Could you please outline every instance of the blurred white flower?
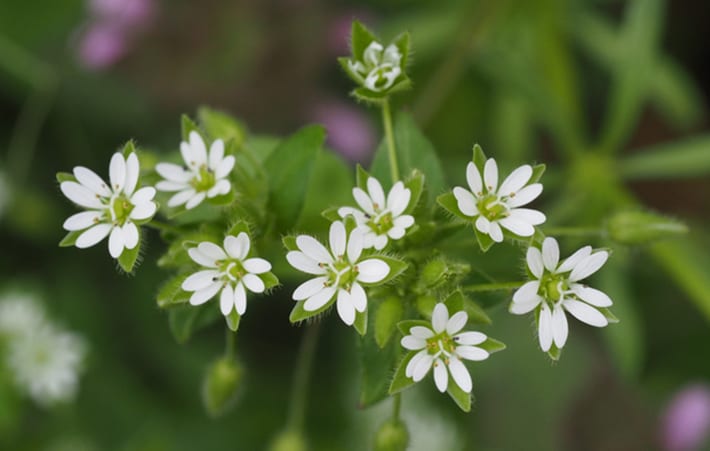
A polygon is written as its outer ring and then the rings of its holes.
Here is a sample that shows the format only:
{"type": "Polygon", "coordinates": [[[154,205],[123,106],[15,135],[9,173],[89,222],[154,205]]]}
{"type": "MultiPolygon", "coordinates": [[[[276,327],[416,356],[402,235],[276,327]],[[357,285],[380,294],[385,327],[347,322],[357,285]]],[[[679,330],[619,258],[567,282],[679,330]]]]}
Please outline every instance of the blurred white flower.
{"type": "Polygon", "coordinates": [[[469,162],[466,171],[466,177],[470,190],[460,187],[454,187],[453,193],[457,201],[459,210],[465,215],[471,217],[478,217],[475,223],[476,229],[482,233],[490,236],[493,241],[498,242],[503,241],[502,227],[519,236],[528,237],[534,234],[534,226],[542,224],[546,219],[545,215],[539,211],[520,207],[527,204],[539,196],[544,187],[539,183],[528,184],[533,174],[533,168],[526,164],[515,169],[498,187],[498,169],[496,161],[491,158],[486,161],[482,178],[479,170],[473,162],[469,162]]]}
{"type": "Polygon", "coordinates": [[[382,249],[388,244],[388,239],[397,240],[404,236],[407,228],[411,227],[414,223],[413,216],[403,214],[409,204],[411,197],[411,191],[400,181],[394,184],[386,198],[380,182],[375,177],[369,177],[367,181],[368,193],[358,187],[353,188],[353,195],[361,210],[351,207],[342,207],[338,209],[338,213],[343,219],[350,214],[355,218],[358,228],[362,230],[363,236],[363,248],[367,249],[373,247],[378,250],[382,249]]]}
{"type": "Polygon", "coordinates": [[[45,319],[44,311],[35,298],[25,293],[8,293],[3,295],[0,301],[0,335],[5,335],[11,338],[34,330],[44,323],[45,319]]]}
{"type": "Polygon", "coordinates": [[[448,386],[448,374],[450,373],[455,383],[465,392],[470,393],[472,389],[472,382],[469,372],[461,360],[481,361],[489,358],[489,353],[485,350],[474,345],[479,345],[487,341],[487,336],[480,332],[459,332],[465,327],[468,317],[467,312],[459,311],[449,318],[449,313],[445,304],[439,302],[435,307],[432,314],[431,328],[423,326],[415,326],[410,329],[409,334],[402,338],[401,345],[407,350],[419,352],[412,357],[405,369],[405,375],[417,382],[423,379],[433,366],[435,385],[440,392],[445,392],[448,386]]]}
{"type": "Polygon", "coordinates": [[[357,228],[347,234],[344,224],[338,220],[331,224],[329,235],[330,251],[314,238],[307,235],[300,235],[295,239],[299,251],[290,251],[287,255],[288,262],[295,268],[306,273],[318,276],[303,283],[294,291],[292,298],[296,301],[304,301],[303,309],[307,311],[316,311],[327,305],[337,295],[337,311],[344,323],[350,326],[355,322],[356,312],[364,312],[367,307],[367,296],[362,284],[372,284],[382,281],[390,272],[390,266],[383,260],[376,258],[361,259],[364,241],[362,232],[357,228]]]}
{"type": "Polygon", "coordinates": [[[125,249],[133,249],[138,245],[140,237],[137,224],[147,221],[155,214],[157,206],[153,199],[155,195],[155,188],[146,187],[136,190],[140,173],[139,160],[133,151],[126,158],[118,152],[113,155],[109,165],[110,187],[94,171],[77,165],[72,172],[77,181],[63,181],[60,187],[65,196],[78,205],[88,210],[68,217],[63,226],[66,231],[84,231],[76,238],[75,247],[86,248],[93,246],[109,235],[109,253],[114,258],[118,258],[125,249]]]}
{"type": "Polygon", "coordinates": [[[167,204],[170,207],[176,207],[184,204],[186,209],[193,209],[207,198],[211,198],[229,193],[231,189],[231,184],[228,177],[235,164],[235,157],[231,155],[224,157],[224,142],[220,139],[215,140],[211,145],[208,153],[205,143],[200,135],[193,130],[189,135],[189,142],[181,142],[180,150],[187,169],[176,164],[170,163],[160,163],[156,166],[156,170],[165,180],[159,182],[156,187],[159,191],[178,192],[170,198],[167,204]]]}
{"type": "Polygon", "coordinates": [[[578,250],[560,264],[558,243],[554,238],[548,237],[543,242],[541,250],[535,247],[528,248],[526,260],[529,270],[537,279],[526,283],[515,292],[509,309],[511,313],[521,315],[539,308],[539,342],[543,351],[548,352],[553,342],[558,349],[563,348],[568,336],[568,323],[565,311],[584,323],[597,327],[604,327],[610,322],[598,309],[612,306],[612,300],[603,292],[579,283],[600,269],[608,259],[609,253],[603,250],[592,251],[591,246],[586,246],[578,250]]]}
{"type": "Polygon", "coordinates": [[[86,346],[83,340],[74,334],[57,330],[50,325],[45,324],[9,342],[8,365],[13,373],[17,386],[39,404],[46,406],[61,402],[73,400],[78,388],[79,374],[86,351],[86,346]]]}
{"type": "Polygon", "coordinates": [[[258,276],[271,270],[271,263],[261,258],[246,258],[250,249],[250,239],[246,233],[242,232],[235,236],[228,236],[224,239],[223,248],[211,242],[201,242],[198,246],[188,250],[189,255],[195,262],[208,269],[201,270],[189,276],[182,284],[182,290],[194,292],[189,301],[191,305],[201,305],[216,295],[221,289],[220,300],[220,308],[223,315],[228,316],[234,308],[240,316],[246,312],[246,290],[256,293],[262,293],[265,289],[264,281],[258,276]]]}

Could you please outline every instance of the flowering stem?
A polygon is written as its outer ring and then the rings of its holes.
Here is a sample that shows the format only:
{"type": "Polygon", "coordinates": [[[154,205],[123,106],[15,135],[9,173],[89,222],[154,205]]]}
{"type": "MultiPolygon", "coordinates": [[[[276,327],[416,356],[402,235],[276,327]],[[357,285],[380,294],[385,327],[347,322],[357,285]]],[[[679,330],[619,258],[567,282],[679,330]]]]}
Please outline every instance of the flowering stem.
{"type": "Polygon", "coordinates": [[[319,327],[319,323],[315,323],[306,328],[299,352],[298,359],[293,382],[290,405],[287,422],[286,429],[292,431],[302,431],[305,414],[308,382],[310,375],[318,337],[319,327]]]}
{"type": "Polygon", "coordinates": [[[555,235],[556,236],[600,236],[604,235],[605,231],[603,229],[590,227],[553,227],[544,229],[545,234],[549,236],[555,235]]]}
{"type": "Polygon", "coordinates": [[[393,408],[392,417],[394,421],[400,420],[399,419],[400,412],[401,406],[401,393],[396,393],[398,394],[393,395],[393,408]]]}
{"type": "Polygon", "coordinates": [[[471,292],[493,291],[504,290],[508,290],[515,289],[521,286],[526,282],[523,281],[517,281],[513,282],[502,282],[498,283],[476,284],[463,287],[463,290],[471,292]]]}
{"type": "Polygon", "coordinates": [[[399,180],[399,171],[394,137],[393,132],[391,113],[389,99],[385,98],[382,104],[382,113],[384,129],[388,148],[388,153],[391,172],[392,182],[395,183],[399,180]]]}

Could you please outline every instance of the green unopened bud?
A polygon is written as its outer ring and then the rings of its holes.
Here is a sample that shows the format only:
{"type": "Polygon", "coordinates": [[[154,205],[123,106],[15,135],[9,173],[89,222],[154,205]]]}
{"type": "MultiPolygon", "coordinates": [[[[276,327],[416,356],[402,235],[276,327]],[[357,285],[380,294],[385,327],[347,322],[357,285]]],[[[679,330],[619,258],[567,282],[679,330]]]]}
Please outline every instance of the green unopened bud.
{"type": "Polygon", "coordinates": [[[218,360],[211,365],[208,369],[203,382],[202,393],[202,398],[204,406],[208,414],[214,417],[220,416],[233,406],[236,399],[243,374],[243,369],[236,361],[225,357],[218,360]]]}
{"type": "Polygon", "coordinates": [[[269,447],[269,451],[305,451],[308,449],[304,438],[300,432],[292,430],[286,430],[277,435],[269,447]]]}
{"type": "Polygon", "coordinates": [[[387,420],[379,429],[376,434],[374,448],[375,451],[405,451],[407,447],[409,440],[408,432],[404,423],[398,420],[387,420]]]}
{"type": "Polygon", "coordinates": [[[687,233],[688,229],[686,225],[679,221],[663,216],[648,212],[634,211],[627,211],[618,213],[611,217],[606,225],[608,236],[613,240],[621,244],[633,245],[644,244],[654,241],[666,238],[670,238],[687,233]]]}
{"type": "Polygon", "coordinates": [[[443,284],[451,282],[456,283],[461,277],[470,271],[470,265],[453,262],[451,262],[438,258],[428,262],[421,271],[419,283],[421,288],[429,289],[441,287],[443,284]]]}

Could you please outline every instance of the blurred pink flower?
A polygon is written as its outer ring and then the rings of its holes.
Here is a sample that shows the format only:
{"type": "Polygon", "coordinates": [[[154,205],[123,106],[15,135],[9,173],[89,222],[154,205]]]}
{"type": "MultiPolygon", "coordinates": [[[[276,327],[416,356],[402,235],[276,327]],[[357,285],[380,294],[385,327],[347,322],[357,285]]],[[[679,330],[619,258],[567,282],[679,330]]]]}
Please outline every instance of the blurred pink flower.
{"type": "Polygon", "coordinates": [[[667,451],[691,451],[699,449],[707,437],[710,430],[710,386],[698,384],[688,386],[676,393],[668,405],[662,419],[662,440],[663,448],[667,451]]]}
{"type": "Polygon", "coordinates": [[[91,69],[102,69],[110,66],[114,64],[124,56],[128,49],[128,45],[123,33],[120,28],[113,27],[102,24],[95,24],[88,27],[83,33],[79,41],[78,56],[83,65],[91,69]]]}
{"type": "Polygon", "coordinates": [[[375,130],[368,118],[362,111],[348,104],[335,101],[328,101],[317,105],[312,116],[315,121],[324,124],[328,134],[327,144],[347,159],[353,161],[361,161],[368,158],[372,153],[376,144],[375,130]]]}
{"type": "Polygon", "coordinates": [[[155,10],[155,5],[153,0],[90,0],[89,8],[94,17],[100,21],[104,21],[113,25],[129,28],[140,27],[149,23],[153,17],[155,10]]]}

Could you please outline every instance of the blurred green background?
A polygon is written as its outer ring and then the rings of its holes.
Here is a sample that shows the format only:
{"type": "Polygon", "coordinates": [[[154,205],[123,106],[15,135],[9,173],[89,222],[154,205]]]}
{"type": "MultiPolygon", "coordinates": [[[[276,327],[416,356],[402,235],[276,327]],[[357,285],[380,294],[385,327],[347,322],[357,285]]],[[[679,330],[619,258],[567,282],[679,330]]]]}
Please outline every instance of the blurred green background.
{"type": "MultiPolygon", "coordinates": [[[[647,450],[663,448],[663,412],[674,393],[690,383],[710,383],[710,268],[708,222],[710,215],[710,141],[707,102],[710,91],[710,4],[704,1],[504,0],[257,1],[117,0],[1,0],[0,5],[0,173],[5,181],[0,190],[0,290],[18,287],[36,292],[57,321],[86,337],[91,349],[76,402],[45,409],[20,396],[5,382],[0,394],[0,450],[264,450],[284,424],[296,353],[303,328],[289,326],[290,285],[268,298],[252,301],[238,337],[238,354],[247,371],[237,407],[222,418],[210,419],[202,408],[199,391],[206,365],[220,356],[223,346],[223,324],[198,332],[187,344],[177,345],[154,298],[159,285],[169,276],[154,263],[164,247],[156,233],[148,236],[149,245],[136,276],[119,274],[102,244],[88,250],[58,249],[62,221],[75,210],[59,191],[53,174],[82,164],[105,176],[110,155],[131,137],[146,149],[169,152],[179,145],[179,115],[206,105],[233,113],[258,134],[286,134],[309,122],[324,122],[329,131],[329,145],[350,161],[367,163],[381,136],[378,110],[355,102],[346,95],[352,87],[334,59],[345,54],[351,18],[361,19],[388,40],[403,29],[412,32],[414,90],[395,99],[395,107],[411,111],[442,157],[450,186],[460,182],[474,142],[509,168],[532,160],[548,164],[542,201],[551,225],[599,225],[616,210],[635,204],[686,221],[692,229],[687,237],[646,247],[618,248],[597,283],[613,297],[620,324],[597,332],[576,323],[561,361],[553,364],[537,347],[532,323],[494,308],[492,334],[508,343],[508,350],[475,367],[473,374],[476,403],[467,416],[425,382],[405,393],[403,407],[415,450],[647,450]]],[[[388,402],[365,411],[357,408],[359,375],[354,334],[337,321],[325,321],[318,346],[306,422],[311,450],[369,450],[375,429],[389,412],[388,402]]]]}

